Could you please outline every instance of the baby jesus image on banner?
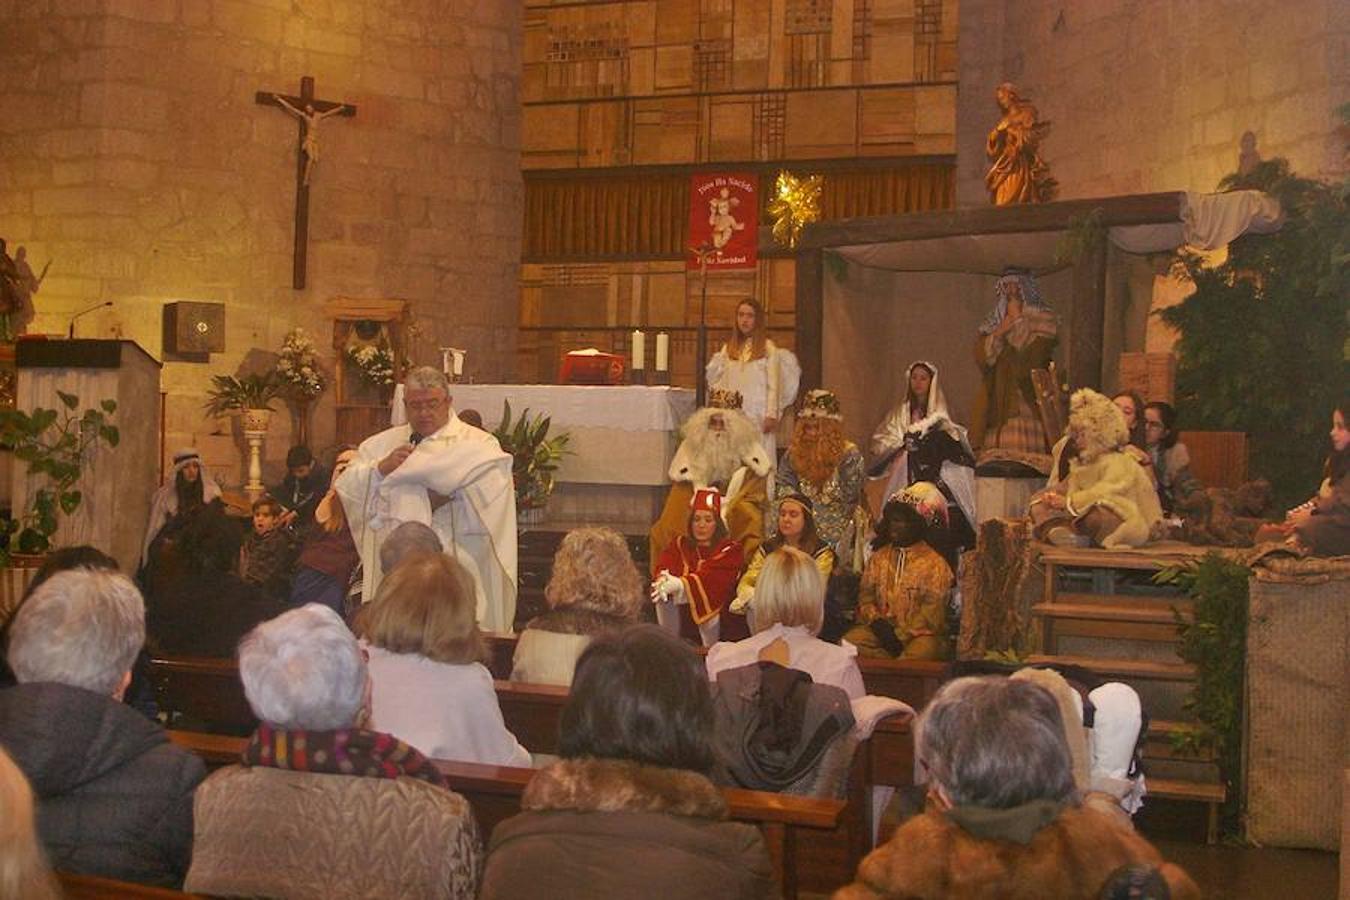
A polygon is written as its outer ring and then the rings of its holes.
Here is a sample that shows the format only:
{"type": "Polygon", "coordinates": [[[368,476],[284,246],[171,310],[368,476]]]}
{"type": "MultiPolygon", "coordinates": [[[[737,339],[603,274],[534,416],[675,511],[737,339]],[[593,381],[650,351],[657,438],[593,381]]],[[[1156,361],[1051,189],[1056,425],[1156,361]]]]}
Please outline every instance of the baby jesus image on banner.
{"type": "Polygon", "coordinates": [[[699,249],[706,251],[708,270],[755,268],[757,263],[759,200],[757,175],[745,173],[729,174],[694,174],[691,179],[689,231],[687,269],[700,268],[699,249]]]}

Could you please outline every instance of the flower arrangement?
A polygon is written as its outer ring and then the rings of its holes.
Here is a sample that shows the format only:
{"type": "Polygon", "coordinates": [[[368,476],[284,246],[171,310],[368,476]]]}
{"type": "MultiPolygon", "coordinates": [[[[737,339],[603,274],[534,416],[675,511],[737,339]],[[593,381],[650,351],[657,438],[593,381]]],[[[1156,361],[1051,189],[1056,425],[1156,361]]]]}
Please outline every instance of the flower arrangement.
{"type": "Polygon", "coordinates": [[[310,401],[318,397],[325,389],[325,379],[318,365],[315,345],[305,330],[297,327],[286,334],[279,355],[277,366],[278,379],[284,391],[299,401],[310,401]]]}
{"type": "Polygon", "coordinates": [[[348,347],[346,353],[347,357],[354,365],[357,372],[364,381],[376,387],[392,386],[396,383],[393,356],[388,348],[371,345],[348,347]]]}

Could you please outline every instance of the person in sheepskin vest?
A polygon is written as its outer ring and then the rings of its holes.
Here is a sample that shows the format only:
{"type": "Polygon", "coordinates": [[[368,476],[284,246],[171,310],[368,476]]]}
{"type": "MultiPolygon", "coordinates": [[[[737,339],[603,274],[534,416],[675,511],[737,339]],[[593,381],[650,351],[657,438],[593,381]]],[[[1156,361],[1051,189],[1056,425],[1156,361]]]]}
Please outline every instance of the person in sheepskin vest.
{"type": "Polygon", "coordinates": [[[1038,538],[1060,546],[1136,547],[1147,543],[1161,526],[1162,512],[1156,491],[1144,469],[1123,449],[1130,437],[1123,414],[1111,399],[1086,387],[1071,396],[1067,444],[1076,448],[1076,454],[1069,462],[1067,477],[1032,498],[1030,510],[1038,538]]]}

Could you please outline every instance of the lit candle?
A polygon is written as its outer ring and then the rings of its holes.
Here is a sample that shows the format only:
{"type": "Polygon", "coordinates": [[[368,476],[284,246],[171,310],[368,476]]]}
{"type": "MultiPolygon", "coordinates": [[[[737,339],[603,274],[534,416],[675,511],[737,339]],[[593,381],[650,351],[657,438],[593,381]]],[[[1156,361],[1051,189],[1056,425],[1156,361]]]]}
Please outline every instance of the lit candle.
{"type": "Polygon", "coordinates": [[[645,368],[645,334],[640,330],[634,330],[632,333],[631,368],[634,370],[641,370],[645,368]]]}
{"type": "Polygon", "coordinates": [[[669,366],[669,336],[666,332],[661,332],[656,335],[655,354],[655,370],[658,372],[664,372],[668,370],[669,366]]]}

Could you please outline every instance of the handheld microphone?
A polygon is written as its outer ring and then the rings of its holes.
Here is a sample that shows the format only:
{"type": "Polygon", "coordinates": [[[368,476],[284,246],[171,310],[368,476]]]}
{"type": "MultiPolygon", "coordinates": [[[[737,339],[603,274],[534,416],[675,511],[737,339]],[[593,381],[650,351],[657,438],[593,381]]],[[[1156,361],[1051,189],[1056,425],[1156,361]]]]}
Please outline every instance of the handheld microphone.
{"type": "Polygon", "coordinates": [[[414,447],[421,443],[426,437],[416,432],[411,432],[409,438],[409,443],[414,447]]]}
{"type": "Polygon", "coordinates": [[[104,307],[109,307],[113,305],[113,301],[106,301],[92,306],[75,314],[70,320],[68,328],[68,339],[73,339],[74,335],[75,324],[78,319],[91,312],[104,307]]]}

